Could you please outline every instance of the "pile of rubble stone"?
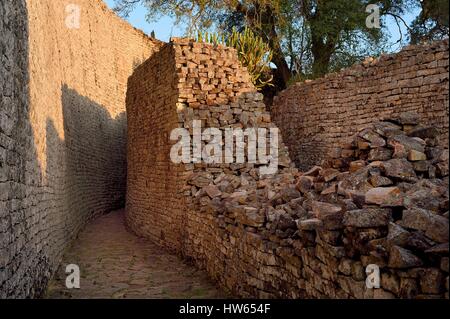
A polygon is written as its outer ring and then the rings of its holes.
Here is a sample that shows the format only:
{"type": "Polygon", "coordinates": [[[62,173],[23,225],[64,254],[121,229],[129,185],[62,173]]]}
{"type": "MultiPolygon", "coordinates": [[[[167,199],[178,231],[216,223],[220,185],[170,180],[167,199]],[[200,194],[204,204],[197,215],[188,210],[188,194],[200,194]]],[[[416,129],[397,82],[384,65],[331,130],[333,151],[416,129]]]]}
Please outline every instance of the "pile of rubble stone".
{"type": "MultiPolygon", "coordinates": [[[[248,232],[257,234],[277,247],[291,247],[293,252],[303,260],[303,265],[313,268],[318,264],[311,261],[309,247],[315,251],[314,258],[318,258],[334,282],[340,286],[350,285],[345,279],[351,277],[356,265],[365,266],[374,264],[385,270],[382,280],[384,296],[409,298],[420,296],[434,297],[448,295],[449,216],[449,179],[448,175],[449,151],[439,146],[436,129],[419,125],[417,115],[405,112],[399,118],[381,122],[361,131],[349,144],[335,150],[328,160],[304,173],[300,173],[295,169],[287,167],[271,178],[260,178],[255,171],[220,175],[211,182],[206,182],[194,197],[201,210],[213,214],[223,229],[237,225],[248,232]]],[[[354,297],[358,294],[347,292],[354,297]]]]}
{"type": "Polygon", "coordinates": [[[325,161],[323,167],[315,167],[300,177],[297,186],[301,193],[308,198],[304,206],[314,218],[297,221],[300,229],[310,229],[315,227],[336,228],[344,225],[350,234],[354,229],[373,229],[366,234],[366,240],[347,238],[346,251],[367,255],[375,264],[398,268],[418,267],[427,264],[435,264],[444,271],[448,273],[448,253],[449,231],[448,213],[449,207],[448,175],[449,151],[438,146],[437,137],[439,133],[435,128],[419,126],[417,114],[405,113],[397,119],[381,122],[361,131],[352,142],[342,148],[336,149],[331,159],[325,161]]]}

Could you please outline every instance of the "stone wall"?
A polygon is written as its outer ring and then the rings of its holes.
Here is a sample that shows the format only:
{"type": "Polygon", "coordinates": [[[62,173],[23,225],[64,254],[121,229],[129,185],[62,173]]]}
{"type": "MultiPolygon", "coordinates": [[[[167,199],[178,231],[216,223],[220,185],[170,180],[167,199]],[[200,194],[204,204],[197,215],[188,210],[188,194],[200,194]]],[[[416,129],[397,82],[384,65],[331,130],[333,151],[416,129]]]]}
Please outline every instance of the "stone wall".
{"type": "Polygon", "coordinates": [[[170,145],[168,141],[172,129],[178,127],[178,119],[176,111],[176,105],[178,96],[173,48],[167,45],[138,68],[129,79],[127,98],[128,136],[128,179],[126,207],[128,212],[126,216],[127,224],[133,231],[142,236],[146,236],[165,247],[177,251],[181,251],[182,225],[182,217],[185,207],[181,195],[183,191],[183,183],[182,173],[179,168],[170,161],[170,145]]]}
{"type": "MultiPolygon", "coordinates": [[[[194,169],[203,170],[205,165],[175,165],[170,158],[170,150],[175,141],[171,143],[169,139],[172,129],[184,127],[192,130],[193,119],[202,120],[204,126],[213,127],[232,126],[240,123],[234,117],[254,117],[253,108],[256,115],[263,116],[264,108],[259,100],[243,109],[238,104],[231,106],[231,102],[236,102],[238,96],[253,89],[246,72],[242,70],[231,49],[192,43],[187,40],[176,39],[139,67],[130,78],[127,95],[128,135],[127,225],[138,234],[149,237],[167,248],[179,252],[183,252],[187,229],[186,208],[187,210],[186,194],[191,195],[191,189],[185,182],[194,169]]],[[[219,166],[211,170],[218,172],[223,170],[219,166]]]]}
{"type": "MultiPolygon", "coordinates": [[[[371,149],[394,156],[390,149],[382,150],[386,143],[385,138],[367,130],[366,143],[351,144],[351,149],[340,150],[340,155],[357,157],[330,161],[350,165],[337,168],[318,167],[302,175],[290,162],[286,147],[281,142],[278,172],[272,175],[262,175],[259,169],[263,163],[250,163],[247,155],[244,164],[173,163],[168,156],[174,143],[169,137],[173,128],[186,128],[194,139],[193,120],[201,120],[203,128],[275,128],[262,100],[262,95],[255,92],[244,69],[240,67],[233,50],[176,38],[138,68],[130,79],[127,96],[129,173],[126,218],[128,226],[137,233],[157,241],[164,247],[177,252],[207,271],[218,284],[239,297],[290,298],[448,298],[448,164],[448,152],[440,148],[424,147],[436,142],[432,138],[424,140],[406,136],[403,130],[411,130],[414,123],[397,126],[387,123],[387,128],[397,127],[398,138],[414,156],[426,156],[427,160],[411,157],[408,152],[395,155],[408,157],[383,164],[367,156],[371,149]],[[381,287],[373,290],[366,287],[366,267],[371,264],[379,265],[381,272],[381,287]],[[391,189],[378,189],[379,185],[392,185],[391,189]]],[[[415,127],[422,135],[437,134],[432,130],[415,127]]],[[[397,152],[402,148],[395,143],[397,152]]]]}
{"type": "Polygon", "coordinates": [[[101,0],[57,0],[15,1],[2,1],[0,5],[1,80],[0,89],[0,236],[0,297],[31,297],[42,293],[50,276],[54,273],[64,250],[87,221],[94,216],[124,206],[126,179],[126,132],[125,101],[127,80],[133,69],[160,48],[160,43],[147,37],[116,16],[101,0]],[[80,19],[79,28],[73,19],[76,13],[69,4],[79,6],[80,19]]]}
{"type": "Polygon", "coordinates": [[[432,124],[440,129],[442,145],[448,144],[449,107],[448,92],[449,62],[448,39],[428,45],[407,47],[398,54],[385,55],[376,60],[371,59],[336,74],[331,74],[322,79],[296,84],[284,91],[275,99],[272,111],[274,120],[286,136],[286,141],[293,159],[300,169],[306,170],[319,162],[329,154],[330,149],[356,133],[360,128],[383,119],[396,116],[405,111],[414,111],[420,114],[422,122],[426,125],[432,124]]]}

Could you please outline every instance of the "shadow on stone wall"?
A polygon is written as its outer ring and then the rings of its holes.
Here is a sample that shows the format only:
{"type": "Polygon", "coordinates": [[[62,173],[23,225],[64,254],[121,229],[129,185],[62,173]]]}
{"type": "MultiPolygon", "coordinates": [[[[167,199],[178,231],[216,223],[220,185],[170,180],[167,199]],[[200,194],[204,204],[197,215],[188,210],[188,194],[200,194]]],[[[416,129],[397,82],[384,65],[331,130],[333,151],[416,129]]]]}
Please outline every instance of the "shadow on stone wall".
{"type": "Polygon", "coordinates": [[[66,85],[62,86],[62,100],[67,169],[65,179],[71,187],[69,192],[71,200],[75,202],[80,202],[79,197],[84,196],[83,200],[89,213],[106,212],[118,208],[122,208],[125,203],[126,181],[126,114],[125,111],[113,119],[105,107],[81,95],[66,85]]]}
{"type": "Polygon", "coordinates": [[[45,239],[46,234],[42,226],[42,203],[44,199],[42,193],[42,183],[43,177],[41,167],[36,155],[37,151],[30,115],[28,56],[29,49],[28,42],[28,14],[25,0],[19,0],[12,2],[0,2],[0,45],[3,54],[0,54],[0,236],[0,299],[7,298],[23,298],[41,294],[45,288],[50,274],[51,262],[45,239]]]}
{"type": "Polygon", "coordinates": [[[45,218],[46,222],[44,232],[48,234],[48,247],[51,263],[49,274],[41,284],[39,294],[44,293],[48,278],[53,274],[60,262],[64,250],[77,236],[87,222],[99,215],[124,207],[126,186],[126,118],[125,113],[121,113],[117,118],[111,118],[105,107],[81,95],[64,84],[61,89],[64,136],[60,137],[52,119],[47,119],[46,128],[46,157],[47,166],[45,174],[45,200],[39,203],[45,207],[45,218]]]}
{"type": "Polygon", "coordinates": [[[46,172],[37,157],[38,148],[35,143],[33,126],[40,124],[31,122],[28,87],[27,64],[25,59],[16,58],[16,62],[20,64],[8,80],[14,81],[16,88],[11,94],[0,91],[0,97],[2,101],[0,135],[0,292],[0,298],[22,298],[43,296],[49,280],[57,269],[65,249],[76,237],[85,224],[95,216],[123,207],[125,199],[126,179],[126,118],[124,113],[113,119],[104,107],[79,94],[65,85],[61,88],[62,98],[64,138],[60,137],[52,119],[47,119],[46,128],[46,172]]]}
{"type": "Polygon", "coordinates": [[[126,181],[126,118],[125,113],[121,113],[117,118],[111,118],[105,107],[81,95],[64,84],[61,89],[64,135],[63,139],[60,138],[55,127],[53,120],[47,119],[47,173],[48,183],[54,187],[55,202],[60,206],[61,225],[65,239],[70,240],[75,237],[87,221],[101,214],[124,207],[125,203],[126,181]]]}

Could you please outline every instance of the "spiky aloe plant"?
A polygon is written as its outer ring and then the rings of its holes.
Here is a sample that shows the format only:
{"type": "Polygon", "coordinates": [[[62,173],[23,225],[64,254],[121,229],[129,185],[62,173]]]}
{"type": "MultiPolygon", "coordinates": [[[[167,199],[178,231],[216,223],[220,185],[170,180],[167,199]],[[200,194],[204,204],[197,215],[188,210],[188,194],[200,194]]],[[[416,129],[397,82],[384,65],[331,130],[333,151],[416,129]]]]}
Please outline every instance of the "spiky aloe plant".
{"type": "Polygon", "coordinates": [[[247,68],[252,80],[252,82],[259,91],[266,86],[272,86],[271,82],[273,78],[271,75],[270,63],[272,59],[273,54],[268,45],[264,42],[262,38],[253,33],[250,29],[246,28],[243,32],[238,32],[234,27],[230,34],[223,34],[203,32],[198,33],[197,41],[201,42],[224,45],[237,49],[238,57],[242,65],[247,68]]]}

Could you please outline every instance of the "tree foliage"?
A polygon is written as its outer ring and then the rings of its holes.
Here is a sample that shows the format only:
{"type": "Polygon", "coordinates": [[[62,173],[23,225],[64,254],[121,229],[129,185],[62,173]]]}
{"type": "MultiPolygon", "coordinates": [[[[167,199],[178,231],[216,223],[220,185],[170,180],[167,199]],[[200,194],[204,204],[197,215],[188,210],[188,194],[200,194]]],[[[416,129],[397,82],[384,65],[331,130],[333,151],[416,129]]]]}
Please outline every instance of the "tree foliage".
{"type": "Polygon", "coordinates": [[[270,64],[272,57],[272,52],[268,45],[264,42],[262,38],[254,34],[249,28],[245,28],[241,33],[235,27],[228,33],[220,33],[199,32],[196,41],[201,42],[224,45],[236,49],[240,61],[243,66],[246,67],[251,77],[252,82],[258,90],[260,90],[267,86],[271,86],[272,78],[270,64]]]}
{"type": "Polygon", "coordinates": [[[411,43],[418,43],[424,41],[434,40],[449,36],[449,0],[422,0],[420,3],[422,9],[420,15],[413,21],[410,32],[411,43]]]}
{"type": "Polygon", "coordinates": [[[405,24],[410,31],[410,39],[417,42],[425,37],[438,38],[448,32],[448,0],[239,0],[116,0],[116,10],[126,16],[138,2],[142,4],[148,9],[148,20],[156,20],[163,15],[168,15],[176,18],[177,22],[187,26],[186,35],[194,36],[199,31],[231,32],[235,28],[239,31],[249,29],[270,47],[273,66],[274,82],[278,89],[283,89],[293,79],[314,78],[350,65],[369,55],[377,55],[386,48],[386,25],[383,19],[381,29],[367,27],[366,22],[368,14],[365,10],[370,3],[378,5],[382,16],[392,16],[399,27],[405,24]],[[422,12],[413,26],[409,26],[402,17],[409,8],[422,5],[422,12]],[[442,10],[446,6],[447,10],[442,10]]]}

